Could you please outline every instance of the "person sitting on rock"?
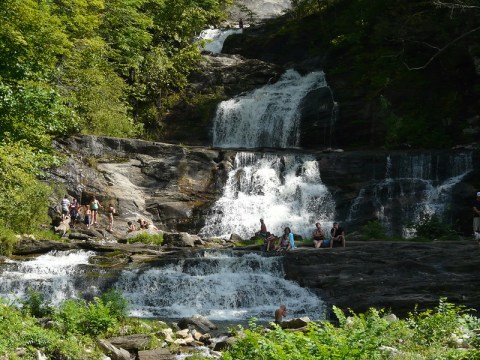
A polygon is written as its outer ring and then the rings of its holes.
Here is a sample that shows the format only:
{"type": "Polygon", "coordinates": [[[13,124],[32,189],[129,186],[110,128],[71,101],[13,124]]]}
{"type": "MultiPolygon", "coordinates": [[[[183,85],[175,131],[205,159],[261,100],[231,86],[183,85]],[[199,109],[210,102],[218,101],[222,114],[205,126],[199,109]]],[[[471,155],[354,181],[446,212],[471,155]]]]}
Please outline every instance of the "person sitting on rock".
{"type": "Polygon", "coordinates": [[[266,249],[267,253],[268,252],[275,249],[275,244],[278,239],[277,237],[272,234],[269,233],[268,236],[265,241],[266,249]]]}
{"type": "Polygon", "coordinates": [[[324,231],[321,227],[321,224],[317,222],[315,230],[313,232],[313,243],[315,248],[321,248],[325,240],[325,235],[324,231]]]}
{"type": "Polygon", "coordinates": [[[284,305],[282,304],[275,312],[275,323],[277,324],[281,324],[283,320],[283,319],[287,314],[287,310],[286,305],[284,305]]]}
{"type": "Polygon", "coordinates": [[[296,249],[293,233],[291,231],[289,227],[284,228],[284,233],[281,238],[280,245],[277,251],[286,251],[296,249]]]}
{"type": "Polygon", "coordinates": [[[127,233],[133,232],[137,230],[135,225],[132,221],[128,221],[127,224],[127,233]]]}
{"type": "Polygon", "coordinates": [[[339,226],[339,222],[334,222],[333,226],[331,230],[331,242],[330,247],[331,247],[335,244],[339,243],[341,246],[345,247],[345,233],[343,228],[339,226]]]}
{"type": "Polygon", "coordinates": [[[141,218],[137,219],[137,221],[139,224],[140,229],[147,229],[148,227],[148,222],[145,220],[141,218]]]}
{"type": "Polygon", "coordinates": [[[256,232],[255,235],[257,237],[263,238],[265,240],[267,239],[268,235],[267,229],[263,219],[261,217],[260,221],[261,227],[260,226],[260,231],[256,232]]]}

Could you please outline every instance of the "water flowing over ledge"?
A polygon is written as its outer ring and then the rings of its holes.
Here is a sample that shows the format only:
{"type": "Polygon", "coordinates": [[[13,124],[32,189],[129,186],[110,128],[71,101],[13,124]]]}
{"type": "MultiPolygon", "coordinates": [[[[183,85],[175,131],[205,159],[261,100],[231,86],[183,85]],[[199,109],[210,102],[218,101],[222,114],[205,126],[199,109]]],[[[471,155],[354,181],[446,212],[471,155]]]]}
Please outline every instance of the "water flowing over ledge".
{"type": "Polygon", "coordinates": [[[227,148],[257,148],[261,147],[290,148],[298,146],[298,137],[301,102],[309,92],[327,86],[323,72],[319,71],[302,76],[291,68],[275,83],[220,103],[217,109],[213,131],[213,146],[227,148]]]}
{"type": "Polygon", "coordinates": [[[277,235],[282,235],[284,227],[289,226],[295,234],[300,234],[305,237],[311,237],[312,225],[319,221],[325,226],[331,225],[335,212],[335,205],[332,196],[321,180],[318,164],[314,158],[306,155],[282,155],[254,153],[237,153],[233,169],[229,172],[223,195],[214,205],[204,227],[200,232],[203,236],[228,238],[232,233],[238,234],[243,238],[250,238],[259,228],[259,219],[264,218],[268,231],[277,235]]]}
{"type": "Polygon", "coordinates": [[[30,289],[42,293],[46,301],[58,306],[65,299],[97,296],[108,288],[117,288],[129,300],[129,315],[140,317],[154,317],[168,319],[184,317],[199,313],[213,320],[245,321],[253,316],[260,320],[271,321],[275,310],[282,303],[286,304],[290,311],[290,316],[302,316],[307,315],[314,319],[324,318],[324,304],[315,294],[291,281],[286,280],[281,257],[266,257],[253,253],[240,254],[229,251],[203,251],[190,258],[167,258],[158,263],[144,264],[139,268],[122,270],[99,268],[92,259],[96,254],[91,251],[76,250],[52,252],[30,260],[10,261],[0,265],[0,272],[3,281],[0,286],[0,295],[15,303],[26,297],[30,289]]]}

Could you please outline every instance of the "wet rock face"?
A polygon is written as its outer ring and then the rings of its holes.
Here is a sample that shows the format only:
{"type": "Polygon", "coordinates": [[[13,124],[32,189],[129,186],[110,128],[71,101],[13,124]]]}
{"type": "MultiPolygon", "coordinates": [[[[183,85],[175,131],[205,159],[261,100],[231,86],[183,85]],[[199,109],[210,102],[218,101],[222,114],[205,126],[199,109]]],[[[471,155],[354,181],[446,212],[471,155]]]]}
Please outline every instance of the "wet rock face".
{"type": "Polygon", "coordinates": [[[303,249],[287,253],[284,259],[284,266],[287,279],[295,281],[302,285],[316,290],[329,306],[335,305],[345,310],[350,308],[357,312],[364,312],[371,307],[388,309],[401,317],[412,311],[417,303],[420,310],[437,306],[440,298],[445,297],[451,302],[475,309],[480,311],[480,291],[477,285],[480,280],[480,275],[477,270],[480,265],[480,248],[476,242],[441,242],[427,243],[399,242],[382,242],[363,242],[347,243],[347,248],[321,249],[303,249]]]}
{"type": "Polygon", "coordinates": [[[217,174],[222,172],[217,165],[222,160],[219,152],[207,149],[193,148],[135,140],[83,136],[63,140],[57,144],[62,152],[70,157],[67,164],[51,172],[52,179],[65,184],[70,195],[77,197],[83,205],[88,204],[95,194],[103,206],[100,210],[101,227],[106,221],[106,209],[111,202],[118,209],[114,221],[114,232],[126,234],[126,221],[136,222],[137,218],[144,218],[156,224],[159,228],[192,232],[196,232],[201,224],[201,209],[206,208],[216,199],[221,188],[216,181],[217,174]]]}

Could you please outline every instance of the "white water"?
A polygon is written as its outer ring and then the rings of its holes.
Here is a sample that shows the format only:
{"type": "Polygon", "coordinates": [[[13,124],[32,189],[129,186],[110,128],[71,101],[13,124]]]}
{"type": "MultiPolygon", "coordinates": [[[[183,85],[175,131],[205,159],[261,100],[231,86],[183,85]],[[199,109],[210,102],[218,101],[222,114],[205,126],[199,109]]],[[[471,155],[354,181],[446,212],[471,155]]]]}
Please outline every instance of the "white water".
{"type": "Polygon", "coordinates": [[[220,103],[217,109],[213,131],[213,146],[225,148],[246,148],[269,147],[285,148],[296,147],[298,143],[299,117],[300,117],[299,106],[303,98],[312,90],[327,86],[323,72],[319,71],[302,76],[291,68],[275,83],[255,90],[220,103]]]}
{"type": "Polygon", "coordinates": [[[268,231],[277,235],[282,235],[284,227],[289,226],[294,233],[310,239],[315,223],[319,222],[325,227],[329,227],[334,219],[335,206],[332,196],[321,180],[318,164],[314,159],[305,156],[244,153],[237,153],[234,166],[229,173],[222,197],[216,202],[212,209],[212,214],[206,219],[206,223],[200,234],[206,237],[217,237],[228,238],[232,232],[247,239],[260,229],[259,219],[264,218],[268,231]]]}
{"type": "Polygon", "coordinates": [[[443,217],[451,200],[451,192],[454,186],[461,182],[464,177],[473,170],[472,153],[461,153],[450,155],[447,160],[449,164],[442,164],[442,157],[430,154],[410,155],[404,155],[394,161],[389,155],[386,160],[386,170],[384,180],[374,180],[367,187],[362,189],[352,204],[347,221],[352,221],[362,209],[361,205],[369,201],[376,209],[377,218],[386,226],[390,233],[396,232],[392,229],[392,223],[401,223],[401,232],[404,237],[411,237],[415,235],[414,231],[407,224],[418,223],[424,215],[443,217]],[[441,166],[446,174],[441,175],[441,166]]]}
{"type": "Polygon", "coordinates": [[[216,29],[206,29],[201,32],[198,38],[202,40],[206,40],[207,42],[203,48],[207,51],[217,54],[221,53],[225,39],[229,36],[233,34],[238,34],[242,33],[242,29],[230,29],[226,30],[216,29]]]}
{"type": "Polygon", "coordinates": [[[82,251],[59,251],[49,253],[30,260],[18,261],[9,261],[4,265],[1,274],[2,281],[0,283],[0,297],[16,302],[20,299],[25,298],[30,289],[42,293],[47,301],[49,301],[56,305],[69,298],[74,298],[79,297],[79,290],[75,283],[78,278],[88,266],[88,259],[95,253],[82,251]]]}
{"type": "Polygon", "coordinates": [[[151,268],[147,270],[138,270],[124,271],[116,286],[124,294],[131,304],[130,315],[141,317],[180,318],[198,313],[207,317],[211,320],[247,320],[253,316],[260,320],[272,321],[274,312],[280,304],[285,304],[289,310],[289,317],[308,316],[313,319],[324,318],[324,306],[322,301],[308,290],[300,287],[295,282],[283,280],[284,274],[279,257],[263,257],[257,254],[248,254],[241,256],[223,253],[206,253],[205,258],[191,259],[184,259],[160,268],[151,268]]]}

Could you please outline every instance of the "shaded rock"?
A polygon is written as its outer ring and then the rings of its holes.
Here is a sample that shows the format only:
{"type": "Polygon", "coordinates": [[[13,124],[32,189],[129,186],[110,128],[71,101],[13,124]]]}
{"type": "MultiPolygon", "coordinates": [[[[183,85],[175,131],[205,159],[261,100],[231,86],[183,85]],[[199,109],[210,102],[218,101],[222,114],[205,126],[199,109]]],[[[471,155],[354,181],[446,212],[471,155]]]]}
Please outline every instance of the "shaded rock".
{"type": "Polygon", "coordinates": [[[131,335],[121,336],[107,339],[112,345],[131,351],[132,350],[140,350],[145,349],[148,345],[150,339],[150,335],[140,334],[135,334],[131,335]]]}
{"type": "Polygon", "coordinates": [[[194,247],[195,243],[195,238],[191,236],[187,233],[186,232],[176,233],[169,233],[165,232],[163,236],[164,236],[163,244],[168,245],[180,247],[194,247]]]}
{"type": "Polygon", "coordinates": [[[149,350],[143,351],[139,351],[138,354],[138,359],[141,360],[174,360],[176,359],[176,355],[171,353],[169,349],[165,348],[160,348],[158,349],[149,350]]]}
{"type": "Polygon", "coordinates": [[[474,241],[433,242],[429,243],[408,242],[375,241],[347,242],[347,247],[322,250],[310,248],[301,248],[294,252],[288,252],[283,259],[286,278],[295,281],[301,285],[315,290],[326,303],[326,308],[335,305],[346,311],[351,309],[358,313],[367,311],[369,308],[386,309],[401,317],[407,316],[417,303],[419,312],[436,307],[441,297],[446,297],[448,301],[474,309],[480,309],[480,290],[475,284],[480,283],[480,274],[477,270],[480,266],[480,246],[474,241]]]}
{"type": "Polygon", "coordinates": [[[69,239],[80,240],[84,240],[84,241],[89,239],[90,237],[86,234],[81,233],[77,232],[73,232],[68,235],[69,239]]]}
{"type": "Polygon", "coordinates": [[[299,317],[301,318],[296,318],[283,321],[280,325],[282,329],[297,329],[302,328],[308,325],[308,322],[312,321],[308,318],[308,317],[299,317]]]}
{"type": "Polygon", "coordinates": [[[223,339],[215,343],[213,350],[216,351],[222,351],[234,345],[237,340],[235,337],[225,337],[225,339],[223,339]]]}
{"type": "Polygon", "coordinates": [[[14,255],[42,254],[55,250],[58,251],[62,251],[71,249],[74,247],[70,244],[56,241],[44,240],[38,240],[26,239],[28,240],[23,240],[15,244],[13,251],[14,255]]]}
{"type": "Polygon", "coordinates": [[[120,348],[116,347],[106,340],[100,338],[97,342],[101,350],[111,357],[112,360],[130,360],[130,354],[127,350],[120,348]]]}

